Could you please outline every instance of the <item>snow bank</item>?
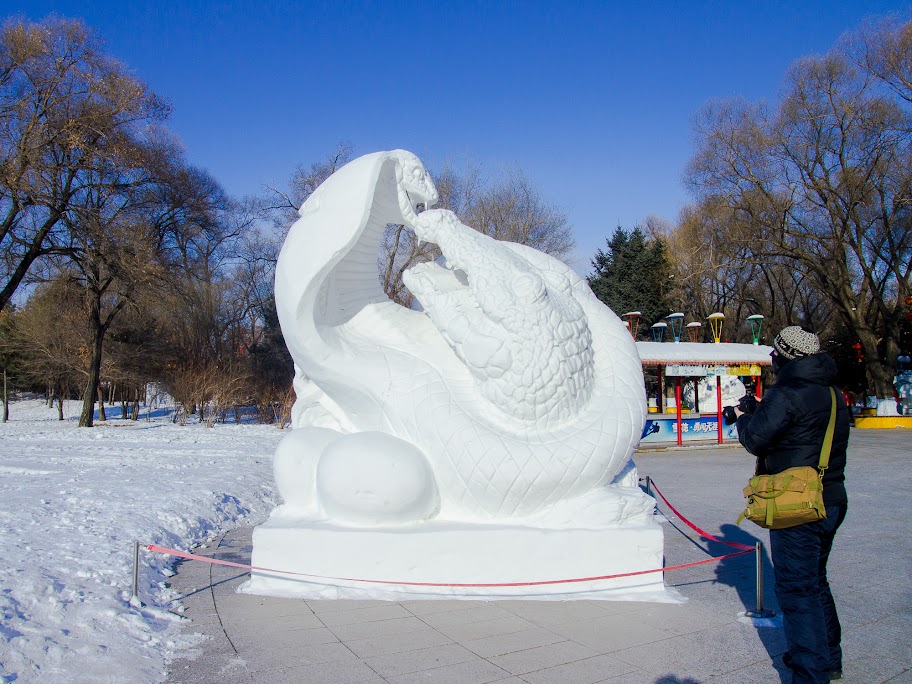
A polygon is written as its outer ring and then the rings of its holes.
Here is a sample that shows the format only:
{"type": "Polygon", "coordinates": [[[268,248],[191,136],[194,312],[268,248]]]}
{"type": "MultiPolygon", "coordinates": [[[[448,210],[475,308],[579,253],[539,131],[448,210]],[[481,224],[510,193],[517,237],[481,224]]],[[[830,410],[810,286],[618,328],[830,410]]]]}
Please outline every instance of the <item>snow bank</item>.
{"type": "Polygon", "coordinates": [[[165,410],[136,422],[112,419],[91,429],[76,428],[79,406],[75,401],[65,407],[65,422],[39,400],[11,404],[10,422],[0,425],[0,656],[0,682],[161,682],[169,659],[195,643],[195,637],[180,634],[177,615],[167,611],[174,594],[165,586],[171,561],[145,552],[139,590],[146,608],[130,606],[133,540],[186,550],[238,525],[258,525],[278,502],[273,488],[272,454],[283,433],[272,426],[221,424],[210,429],[193,423],[182,427],[169,422],[165,410]]]}

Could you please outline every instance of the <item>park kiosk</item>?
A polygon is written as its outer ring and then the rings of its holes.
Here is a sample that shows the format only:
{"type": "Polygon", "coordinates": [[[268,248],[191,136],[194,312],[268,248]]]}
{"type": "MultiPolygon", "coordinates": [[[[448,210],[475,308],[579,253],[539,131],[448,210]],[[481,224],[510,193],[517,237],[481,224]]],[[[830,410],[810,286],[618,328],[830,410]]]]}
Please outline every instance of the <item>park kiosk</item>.
{"type": "Polygon", "coordinates": [[[690,442],[714,440],[718,443],[737,439],[735,426],[724,426],[722,419],[722,397],[725,378],[739,377],[758,398],[762,395],[761,369],[771,365],[771,346],[758,344],[763,316],[757,315],[749,317],[752,330],[753,344],[722,342],[723,313],[713,314],[707,317],[714,342],[697,342],[701,325],[683,324],[684,314],[675,312],[651,327],[652,341],[638,341],[637,346],[646,379],[649,408],[641,444],[673,441],[680,445],[690,442]],[[700,406],[698,382],[705,378],[710,382],[715,379],[715,400],[711,406],[700,406]],[[692,384],[693,408],[683,406],[683,389],[692,384]],[[671,330],[671,341],[664,341],[664,332],[671,330]],[[681,341],[683,330],[690,341],[681,341]]]}

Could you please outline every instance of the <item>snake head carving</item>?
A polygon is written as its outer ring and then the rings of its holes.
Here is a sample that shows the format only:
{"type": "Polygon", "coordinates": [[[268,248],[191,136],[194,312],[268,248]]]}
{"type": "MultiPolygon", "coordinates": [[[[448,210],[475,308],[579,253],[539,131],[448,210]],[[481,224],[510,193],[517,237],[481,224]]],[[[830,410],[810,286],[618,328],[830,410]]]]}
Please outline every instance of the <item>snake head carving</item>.
{"type": "Polygon", "coordinates": [[[418,157],[412,153],[405,150],[396,150],[392,153],[397,158],[396,175],[400,209],[407,225],[414,226],[417,221],[417,211],[418,205],[423,205],[426,210],[437,203],[439,196],[431,177],[418,157]]]}
{"type": "Polygon", "coordinates": [[[576,412],[588,400],[593,370],[590,332],[582,309],[570,292],[570,285],[564,276],[535,268],[507,243],[499,242],[466,226],[449,210],[430,210],[418,215],[415,232],[419,239],[437,244],[445,258],[445,266],[432,262],[419,264],[404,273],[404,280],[444,338],[475,379],[484,398],[514,418],[551,424],[576,412]]]}

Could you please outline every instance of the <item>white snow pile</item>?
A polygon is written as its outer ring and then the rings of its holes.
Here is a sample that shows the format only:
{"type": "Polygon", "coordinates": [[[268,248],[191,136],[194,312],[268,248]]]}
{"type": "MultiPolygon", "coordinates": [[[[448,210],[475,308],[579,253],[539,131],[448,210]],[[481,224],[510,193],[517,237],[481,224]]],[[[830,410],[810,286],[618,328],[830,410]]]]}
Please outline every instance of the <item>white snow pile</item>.
{"type": "Polygon", "coordinates": [[[0,682],[163,682],[168,661],[199,638],[180,634],[181,617],[167,610],[175,596],[166,586],[172,559],[143,551],[139,594],[146,606],[131,605],[133,541],[187,550],[232,528],[260,523],[277,503],[272,474],[272,452],[284,433],[272,426],[228,423],[209,428],[192,422],[184,426],[172,424],[162,409],[147,419],[145,408],[139,421],[112,419],[88,429],[77,427],[79,403],[67,402],[64,422],[41,400],[12,403],[10,421],[0,428],[0,682]]]}

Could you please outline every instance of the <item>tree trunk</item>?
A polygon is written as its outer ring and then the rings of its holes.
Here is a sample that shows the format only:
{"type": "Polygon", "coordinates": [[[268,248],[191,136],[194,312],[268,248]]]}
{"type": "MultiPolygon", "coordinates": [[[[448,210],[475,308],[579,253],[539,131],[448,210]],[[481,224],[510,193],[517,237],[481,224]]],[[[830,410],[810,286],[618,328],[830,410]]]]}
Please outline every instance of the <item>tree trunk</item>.
{"type": "Polygon", "coordinates": [[[3,404],[2,415],[2,422],[5,423],[9,420],[9,403],[7,379],[7,372],[4,367],[3,374],[3,393],[2,400],[3,404]]]}
{"type": "Polygon", "coordinates": [[[98,391],[97,393],[98,397],[99,415],[99,420],[103,422],[106,421],[106,414],[104,402],[104,393],[102,388],[99,383],[98,391]]]}
{"type": "Polygon", "coordinates": [[[63,403],[63,399],[61,395],[57,395],[58,409],[58,421],[64,421],[63,403]]]}
{"type": "Polygon", "coordinates": [[[78,427],[92,427],[94,423],[94,406],[99,387],[103,340],[105,330],[101,324],[100,317],[100,297],[93,297],[89,319],[91,338],[91,351],[87,382],[83,398],[83,408],[78,427]]]}
{"type": "Polygon", "coordinates": [[[877,416],[895,416],[899,415],[897,405],[898,403],[894,392],[893,381],[893,376],[885,364],[878,361],[870,363],[867,368],[868,374],[872,382],[875,395],[877,399],[877,416]]]}
{"type": "MultiPolygon", "coordinates": [[[[63,212],[58,207],[54,207],[28,243],[28,249],[18,257],[16,265],[9,274],[5,284],[0,291],[0,311],[3,311],[21,283],[25,278],[32,264],[41,257],[45,240],[48,234],[60,218],[63,212]]],[[[64,210],[67,202],[62,202],[64,210]]]]}
{"type": "Polygon", "coordinates": [[[878,347],[879,341],[874,330],[858,330],[857,332],[865,357],[865,369],[871,384],[870,388],[877,400],[877,416],[894,416],[898,414],[893,384],[893,378],[895,374],[898,346],[895,340],[883,340],[884,352],[881,359],[881,351],[878,347]]]}

